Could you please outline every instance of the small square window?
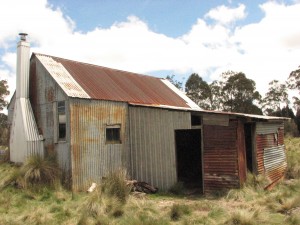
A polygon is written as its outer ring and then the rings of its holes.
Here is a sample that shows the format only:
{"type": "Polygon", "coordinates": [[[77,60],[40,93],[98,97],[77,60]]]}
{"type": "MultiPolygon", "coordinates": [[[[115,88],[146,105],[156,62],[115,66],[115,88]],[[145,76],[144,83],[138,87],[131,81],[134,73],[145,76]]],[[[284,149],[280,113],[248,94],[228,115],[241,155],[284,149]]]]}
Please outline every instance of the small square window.
{"type": "Polygon", "coordinates": [[[121,143],[121,138],[120,131],[121,129],[119,125],[114,125],[116,126],[107,126],[106,129],[106,143],[111,144],[117,143],[121,143]]]}

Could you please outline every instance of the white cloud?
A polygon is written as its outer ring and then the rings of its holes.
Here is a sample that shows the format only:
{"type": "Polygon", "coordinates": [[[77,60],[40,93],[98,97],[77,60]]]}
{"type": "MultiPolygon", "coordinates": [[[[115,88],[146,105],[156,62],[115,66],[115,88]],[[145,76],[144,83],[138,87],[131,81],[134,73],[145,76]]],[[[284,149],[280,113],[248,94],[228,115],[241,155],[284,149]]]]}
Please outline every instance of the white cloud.
{"type": "Polygon", "coordinates": [[[244,19],[246,17],[245,8],[246,8],[245,5],[241,4],[236,8],[230,8],[224,5],[222,5],[216,8],[210,10],[205,16],[207,18],[213,19],[214,20],[221,24],[226,25],[230,24],[238,20],[244,19]]]}
{"type": "Polygon", "coordinates": [[[243,27],[236,29],[234,36],[232,38],[235,42],[239,43],[240,47],[245,53],[235,63],[253,79],[256,81],[259,90],[265,90],[268,81],[275,79],[283,81],[287,79],[290,71],[296,68],[300,63],[300,39],[296,38],[300,36],[300,28],[297,24],[300,19],[300,4],[290,5],[279,4],[274,2],[269,2],[260,6],[266,15],[259,23],[247,25],[243,27]]]}
{"type": "Polygon", "coordinates": [[[260,92],[265,92],[268,84],[272,79],[285,80],[290,71],[298,67],[300,56],[300,26],[298,26],[300,5],[296,4],[288,6],[272,2],[260,5],[265,14],[264,18],[258,22],[233,29],[227,25],[232,24],[237,20],[245,17],[245,5],[233,9],[222,6],[213,9],[206,14],[206,18],[211,18],[219,21],[214,24],[210,24],[204,19],[199,18],[187,33],[181,37],[174,38],[152,31],[145,22],[134,16],[129,16],[127,20],[113,24],[107,29],[97,27],[88,32],[80,32],[75,30],[75,22],[60,10],[49,6],[45,0],[30,0],[24,1],[10,0],[1,3],[0,14],[0,21],[8,21],[5,26],[0,26],[0,46],[3,52],[0,62],[1,77],[8,78],[12,93],[15,85],[15,47],[17,40],[17,34],[22,31],[29,33],[29,40],[32,46],[32,51],[96,64],[135,72],[146,73],[162,70],[170,70],[179,74],[188,75],[192,72],[198,73],[206,79],[215,79],[218,75],[227,70],[241,71],[256,82],[260,92]],[[14,7],[18,4],[22,4],[18,7],[14,7]]]}

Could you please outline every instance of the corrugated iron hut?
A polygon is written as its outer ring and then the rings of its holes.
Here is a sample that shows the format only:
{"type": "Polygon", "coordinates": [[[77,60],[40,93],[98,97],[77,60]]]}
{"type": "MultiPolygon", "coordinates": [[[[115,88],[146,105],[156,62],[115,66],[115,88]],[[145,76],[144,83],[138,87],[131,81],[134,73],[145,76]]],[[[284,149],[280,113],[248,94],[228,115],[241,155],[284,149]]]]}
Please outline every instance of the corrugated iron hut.
{"type": "MultiPolygon", "coordinates": [[[[9,116],[11,124],[10,149],[12,162],[23,162],[29,154],[44,154],[55,152],[60,166],[71,178],[73,190],[85,190],[93,182],[98,182],[109,172],[121,167],[126,168],[133,179],[147,182],[165,191],[178,181],[188,184],[198,184],[205,192],[227,188],[238,188],[246,180],[247,170],[257,173],[265,173],[270,181],[270,185],[282,178],[286,167],[286,162],[283,138],[283,118],[203,111],[193,102],[167,80],[69,60],[41,54],[33,53],[29,60],[29,50],[23,55],[18,54],[18,63],[21,59],[24,64],[17,75],[19,83],[15,94],[9,106],[9,116]],[[23,90],[26,94],[20,96],[23,90]]],[[[19,50],[29,46],[24,37],[19,43],[19,50]]]]}

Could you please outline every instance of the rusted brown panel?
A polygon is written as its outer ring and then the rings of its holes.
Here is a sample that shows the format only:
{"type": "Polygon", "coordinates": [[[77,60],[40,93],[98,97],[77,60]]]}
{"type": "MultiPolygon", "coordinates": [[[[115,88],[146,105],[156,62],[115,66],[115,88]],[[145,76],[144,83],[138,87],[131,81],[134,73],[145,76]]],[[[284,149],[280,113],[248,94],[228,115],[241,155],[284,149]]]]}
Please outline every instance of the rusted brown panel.
{"type": "Polygon", "coordinates": [[[268,189],[275,185],[275,183],[279,181],[284,176],[285,172],[287,166],[286,161],[284,145],[284,130],[282,124],[272,124],[264,123],[265,127],[261,126],[259,132],[263,134],[256,134],[257,163],[258,167],[258,174],[265,174],[269,180],[269,184],[265,187],[268,189]],[[275,129],[277,125],[277,130],[275,129]],[[269,133],[272,131],[274,133],[269,133]]]}
{"type": "Polygon", "coordinates": [[[278,132],[278,144],[280,145],[284,145],[284,129],[279,129],[278,132]]]}
{"type": "MultiPolygon", "coordinates": [[[[190,108],[182,98],[168,87],[158,78],[123,71],[74,61],[64,59],[55,57],[50,57],[55,61],[62,64],[76,81],[92,99],[97,99],[119,101],[139,104],[152,105],[165,105],[170,106],[190,108]]],[[[63,85],[67,87],[67,83],[63,85]]]]}
{"type": "Polygon", "coordinates": [[[53,102],[55,100],[54,89],[53,87],[50,87],[45,90],[45,96],[46,94],[45,98],[48,100],[46,101],[53,102]]]}
{"type": "Polygon", "coordinates": [[[244,183],[246,180],[247,171],[246,158],[246,152],[245,139],[244,124],[239,119],[238,123],[237,134],[237,144],[238,158],[239,170],[239,174],[240,184],[244,183]]]}
{"type": "Polygon", "coordinates": [[[234,120],[231,120],[228,127],[222,126],[203,125],[203,141],[204,139],[203,148],[203,155],[204,183],[204,192],[206,193],[214,190],[218,190],[230,188],[234,188],[239,187],[239,177],[237,142],[237,135],[238,121],[234,120]]]}

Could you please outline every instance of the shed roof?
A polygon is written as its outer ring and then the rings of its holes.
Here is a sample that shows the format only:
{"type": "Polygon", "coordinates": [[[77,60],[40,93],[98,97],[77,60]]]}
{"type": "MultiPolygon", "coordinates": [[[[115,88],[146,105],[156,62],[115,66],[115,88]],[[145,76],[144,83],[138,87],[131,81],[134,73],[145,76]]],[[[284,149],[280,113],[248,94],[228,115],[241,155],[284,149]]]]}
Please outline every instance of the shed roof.
{"type": "Polygon", "coordinates": [[[199,107],[172,84],[168,80],[115,69],[89,64],[37,53],[33,53],[44,66],[69,97],[88,98],[92,99],[107,100],[126,102],[133,104],[152,106],[160,107],[158,106],[199,110],[199,107]]]}

